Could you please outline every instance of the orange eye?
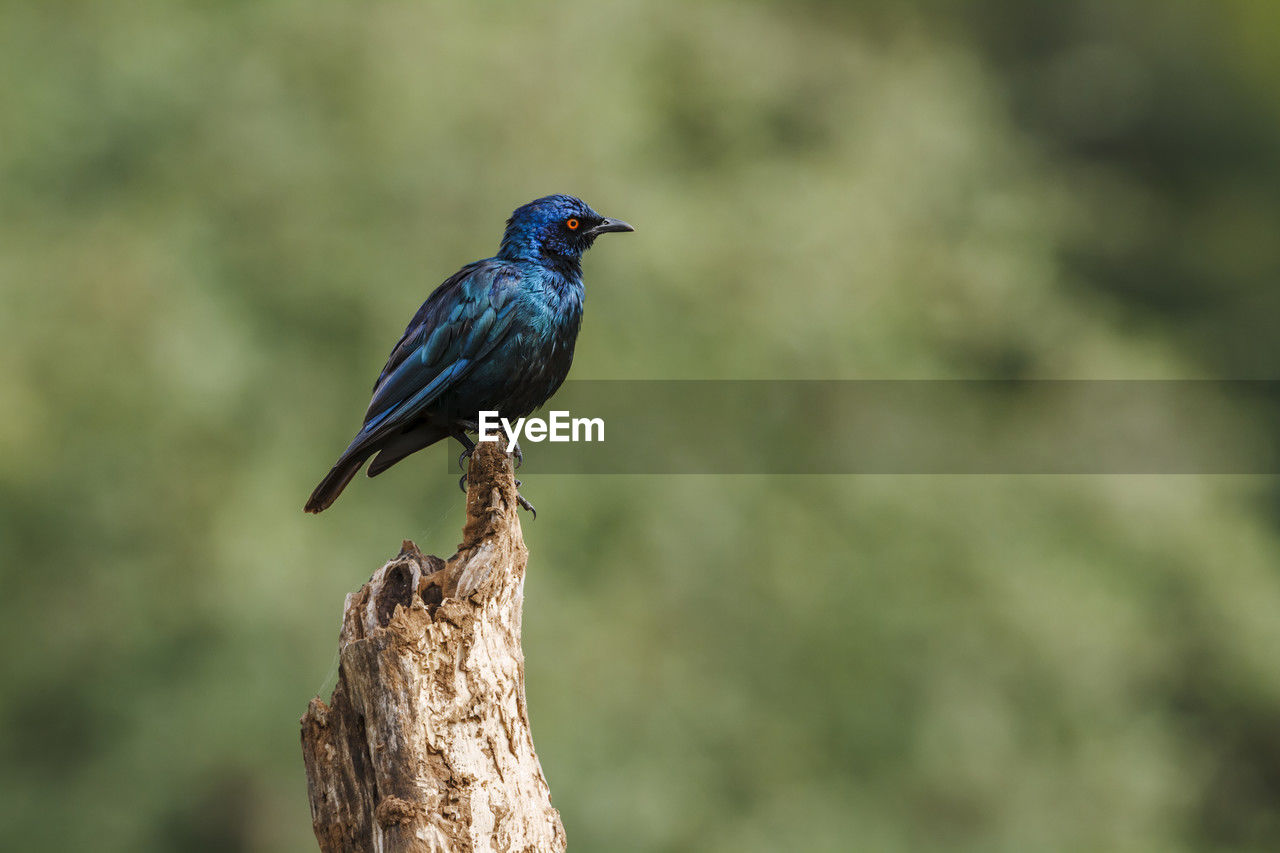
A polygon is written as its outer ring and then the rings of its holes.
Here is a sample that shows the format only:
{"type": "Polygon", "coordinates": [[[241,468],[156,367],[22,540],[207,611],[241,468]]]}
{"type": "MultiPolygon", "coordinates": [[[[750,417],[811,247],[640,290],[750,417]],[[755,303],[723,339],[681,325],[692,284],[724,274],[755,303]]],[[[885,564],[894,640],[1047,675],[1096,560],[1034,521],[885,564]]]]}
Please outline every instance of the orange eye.
{"type": "Polygon", "coordinates": [[[569,218],[565,223],[567,228],[572,231],[578,229],[579,225],[579,220],[576,218],[569,218]]]}

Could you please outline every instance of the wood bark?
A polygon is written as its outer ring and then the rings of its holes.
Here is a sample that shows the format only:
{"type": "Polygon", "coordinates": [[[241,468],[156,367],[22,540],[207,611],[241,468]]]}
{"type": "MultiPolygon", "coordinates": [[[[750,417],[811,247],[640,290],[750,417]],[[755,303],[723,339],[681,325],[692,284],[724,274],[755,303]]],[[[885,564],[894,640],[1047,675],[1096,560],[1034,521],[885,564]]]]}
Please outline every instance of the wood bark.
{"type": "Polygon", "coordinates": [[[467,518],[458,552],[447,561],[421,553],[410,541],[358,591],[347,596],[340,635],[338,683],[328,704],[315,697],[301,720],[303,750],[314,829],[323,853],[511,851],[564,851],[567,840],[534,749],[526,707],[521,630],[523,587],[527,556],[516,506],[516,489],[510,461],[496,443],[482,443],[473,455],[468,473],[467,518]]]}

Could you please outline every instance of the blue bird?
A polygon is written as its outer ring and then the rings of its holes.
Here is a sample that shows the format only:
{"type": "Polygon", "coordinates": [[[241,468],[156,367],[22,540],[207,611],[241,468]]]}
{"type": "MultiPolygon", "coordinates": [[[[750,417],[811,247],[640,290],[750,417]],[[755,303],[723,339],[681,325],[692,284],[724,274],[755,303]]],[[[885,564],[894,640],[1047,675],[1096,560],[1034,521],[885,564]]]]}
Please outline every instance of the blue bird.
{"type": "Polygon", "coordinates": [[[479,411],[495,410],[508,419],[528,416],[556,392],[570,369],[585,301],[580,258],[600,234],[635,230],[627,223],[599,215],[579,198],[554,194],[531,202],[512,212],[496,256],[466,265],[431,293],[406,328],[376,382],[361,430],[310,496],[304,510],[315,514],[329,507],[371,456],[368,476],[373,477],[413,453],[452,435],[469,450],[475,446],[466,433],[477,429],[479,411]]]}

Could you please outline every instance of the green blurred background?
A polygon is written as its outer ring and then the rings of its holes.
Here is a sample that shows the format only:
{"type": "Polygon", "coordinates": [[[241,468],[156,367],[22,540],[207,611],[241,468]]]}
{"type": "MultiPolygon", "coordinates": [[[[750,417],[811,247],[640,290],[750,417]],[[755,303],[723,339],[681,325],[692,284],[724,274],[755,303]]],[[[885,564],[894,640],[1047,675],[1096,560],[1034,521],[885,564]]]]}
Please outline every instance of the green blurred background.
{"type": "MultiPolygon", "coordinates": [[[[1269,0],[912,0],[908,2],[184,3],[5,3],[0,29],[0,549],[5,672],[0,697],[0,834],[9,850],[305,851],[313,848],[296,724],[310,697],[332,688],[341,601],[407,538],[447,556],[458,542],[463,503],[440,447],[352,490],[328,514],[304,517],[300,505],[356,427],[372,379],[417,303],[461,263],[492,253],[509,210],[542,193],[569,191],[638,227],[587,257],[588,305],[574,378],[1271,378],[1280,373],[1280,49],[1280,6],[1269,0]]],[[[529,704],[539,752],[575,851],[1267,851],[1280,849],[1280,513],[1273,480],[1260,477],[545,477],[526,484],[541,516],[525,526],[531,554],[525,625],[529,704]]]]}

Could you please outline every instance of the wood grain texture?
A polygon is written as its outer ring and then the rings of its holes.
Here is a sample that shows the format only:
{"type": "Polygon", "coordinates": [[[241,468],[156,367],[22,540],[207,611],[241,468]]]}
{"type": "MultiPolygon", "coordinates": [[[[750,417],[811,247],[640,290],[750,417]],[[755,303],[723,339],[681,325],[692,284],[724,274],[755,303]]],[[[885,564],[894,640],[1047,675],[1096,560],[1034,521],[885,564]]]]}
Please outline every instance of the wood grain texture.
{"type": "Polygon", "coordinates": [[[470,464],[466,523],[458,552],[447,561],[420,553],[410,541],[358,591],[347,596],[341,632],[339,678],[329,704],[314,698],[302,720],[302,742],[314,828],[321,850],[330,853],[365,851],[563,851],[567,840],[534,749],[525,700],[521,615],[527,553],[516,508],[516,489],[509,460],[496,443],[479,444],[470,464]]]}

